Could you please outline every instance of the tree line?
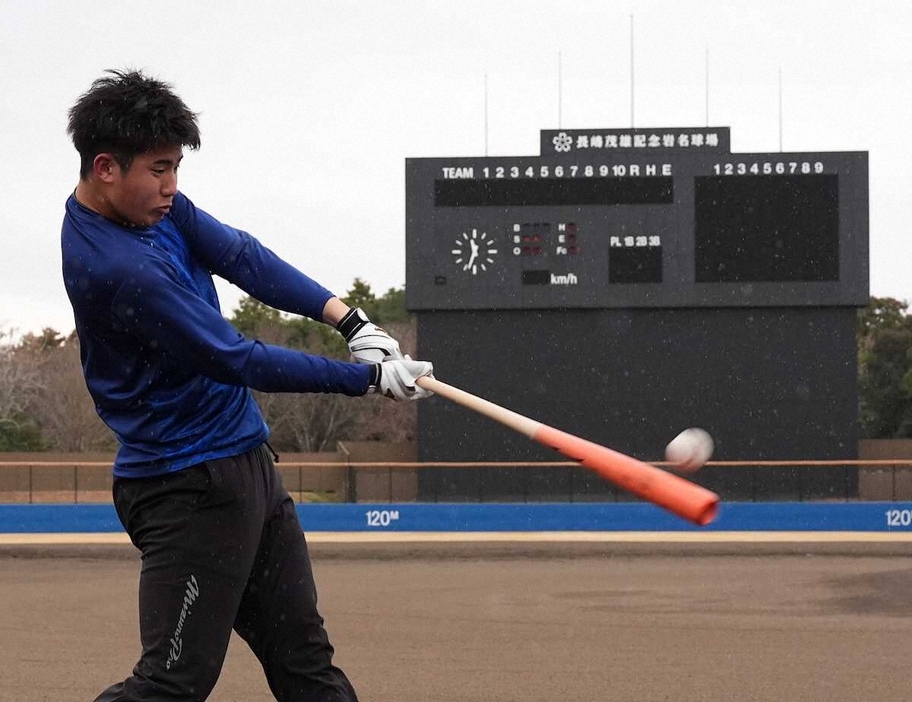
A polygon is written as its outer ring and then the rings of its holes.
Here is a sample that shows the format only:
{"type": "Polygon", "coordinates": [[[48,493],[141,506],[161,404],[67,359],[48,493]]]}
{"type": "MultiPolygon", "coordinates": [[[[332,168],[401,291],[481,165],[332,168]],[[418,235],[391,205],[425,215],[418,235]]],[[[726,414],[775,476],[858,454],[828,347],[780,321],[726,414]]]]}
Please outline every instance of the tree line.
{"type": "MultiPolygon", "coordinates": [[[[81,373],[78,339],[74,331],[66,335],[48,327],[39,334],[28,334],[15,341],[11,333],[0,333],[0,451],[113,452],[117,446],[116,438],[98,418],[81,373]]],[[[288,452],[312,452],[335,449],[336,442],[348,440],[413,441],[417,416],[413,403],[395,403],[376,395],[360,398],[329,394],[253,393],[271,430],[270,443],[278,450],[288,452]]],[[[349,360],[349,350],[342,336],[329,326],[305,318],[286,315],[247,296],[241,300],[228,319],[245,336],[323,356],[349,360]]],[[[415,324],[405,308],[405,289],[393,288],[378,297],[367,283],[357,278],[343,299],[348,305],[362,307],[369,317],[397,338],[404,353],[415,354],[415,324]]]]}
{"type": "MultiPolygon", "coordinates": [[[[28,334],[15,341],[11,333],[0,333],[0,451],[106,452],[116,450],[116,439],[97,417],[81,375],[78,340],[74,331],[67,336],[47,327],[39,334],[28,334]]],[[[860,435],[865,438],[912,438],[912,319],[906,301],[873,297],[857,315],[858,369],[858,419],[860,435]]],[[[411,441],[415,435],[416,416],[414,403],[394,403],[380,397],[354,398],[331,394],[253,393],[271,429],[271,443],[282,452],[309,452],[333,450],[339,440],[411,441]]],[[[350,354],[342,337],[328,326],[305,318],[286,315],[249,297],[243,298],[228,319],[243,335],[312,353],[347,360],[350,354]]],[[[382,325],[400,342],[404,353],[415,354],[415,323],[405,308],[405,289],[395,287],[378,297],[365,282],[357,278],[343,299],[348,305],[361,307],[375,323],[382,325]]]]}

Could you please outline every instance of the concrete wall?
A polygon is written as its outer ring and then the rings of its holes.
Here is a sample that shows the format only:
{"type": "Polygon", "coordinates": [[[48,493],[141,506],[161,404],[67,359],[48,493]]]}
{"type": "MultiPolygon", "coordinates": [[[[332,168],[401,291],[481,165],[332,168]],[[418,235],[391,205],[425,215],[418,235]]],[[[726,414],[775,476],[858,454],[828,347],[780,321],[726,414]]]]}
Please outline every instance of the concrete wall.
{"type": "MultiPolygon", "coordinates": [[[[379,468],[352,468],[350,472],[350,501],[365,502],[410,502],[417,500],[418,486],[418,470],[391,467],[379,468]]],[[[417,448],[415,443],[390,444],[378,442],[340,442],[339,451],[345,455],[347,460],[353,463],[370,462],[410,463],[417,461],[417,448]]]]}
{"type": "MultiPolygon", "coordinates": [[[[337,451],[320,453],[281,453],[278,465],[286,487],[295,501],[410,502],[416,500],[418,491],[418,469],[389,466],[371,467],[352,467],[350,463],[412,463],[418,461],[415,443],[391,444],[376,442],[345,442],[339,444],[337,451]]],[[[114,458],[113,454],[21,453],[0,453],[0,503],[52,502],[69,503],[105,503],[111,500],[111,467],[114,458]]],[[[864,500],[912,500],[912,465],[888,465],[881,466],[860,466],[859,471],[859,499],[864,500]]],[[[912,440],[861,440],[859,444],[859,459],[875,461],[912,461],[912,440]]]]}
{"type": "MultiPolygon", "coordinates": [[[[912,466],[894,466],[886,465],[863,467],[859,468],[859,497],[864,500],[912,500],[912,466]]],[[[859,443],[859,459],[863,460],[882,461],[901,460],[905,461],[912,460],[912,439],[862,439],[859,443]]]]}
{"type": "MultiPolygon", "coordinates": [[[[386,444],[378,442],[347,442],[334,452],[312,453],[281,453],[277,466],[287,490],[295,501],[367,502],[378,501],[411,501],[415,499],[417,481],[414,470],[406,471],[388,468],[352,468],[348,464],[352,462],[414,462],[416,452],[413,444],[386,444]]],[[[0,453],[0,503],[105,503],[111,500],[113,454],[19,453],[0,453]]]]}
{"type": "Polygon", "coordinates": [[[111,496],[113,454],[101,453],[0,453],[0,489],[0,502],[13,503],[46,502],[82,503],[87,502],[110,502],[111,496]]]}

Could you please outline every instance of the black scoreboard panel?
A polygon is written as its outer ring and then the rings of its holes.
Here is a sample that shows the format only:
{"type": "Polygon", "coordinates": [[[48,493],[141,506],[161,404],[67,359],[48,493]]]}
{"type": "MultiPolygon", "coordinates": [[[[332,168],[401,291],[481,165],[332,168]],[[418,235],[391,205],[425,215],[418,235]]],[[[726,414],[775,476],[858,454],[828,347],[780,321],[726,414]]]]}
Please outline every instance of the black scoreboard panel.
{"type": "Polygon", "coordinates": [[[410,309],[691,307],[700,306],[865,305],[868,293],[867,156],[864,152],[731,154],[627,151],[524,157],[413,159],[407,160],[407,303],[410,309]]]}
{"type": "Polygon", "coordinates": [[[545,206],[605,206],[631,204],[671,204],[673,200],[673,182],[670,177],[656,178],[615,178],[593,177],[583,179],[543,178],[524,180],[518,178],[509,180],[498,179],[466,180],[434,180],[434,207],[545,206]]]}
{"type": "MultiPolygon", "coordinates": [[[[761,308],[748,311],[736,308],[708,308],[443,311],[417,314],[420,357],[433,360],[438,378],[545,423],[651,462],[661,460],[665,444],[686,426],[702,426],[715,438],[717,460],[837,460],[856,456],[857,416],[855,310],[851,308],[761,308]]],[[[418,405],[419,456],[422,461],[560,461],[563,457],[490,420],[444,400],[432,397],[418,405]]],[[[438,495],[453,499],[524,499],[527,495],[557,499],[605,494],[611,487],[585,470],[515,468],[493,470],[435,469],[421,472],[419,485],[426,500],[438,495]]],[[[841,497],[845,488],[842,472],[831,468],[798,478],[794,470],[727,468],[704,468],[695,478],[730,499],[760,499],[796,494],[799,478],[805,495],[841,497]]]]}
{"type": "Polygon", "coordinates": [[[760,176],[751,179],[716,176],[695,178],[694,201],[694,233],[695,281],[699,283],[764,282],[836,282],[840,281],[839,240],[839,177],[834,174],[760,176]]]}

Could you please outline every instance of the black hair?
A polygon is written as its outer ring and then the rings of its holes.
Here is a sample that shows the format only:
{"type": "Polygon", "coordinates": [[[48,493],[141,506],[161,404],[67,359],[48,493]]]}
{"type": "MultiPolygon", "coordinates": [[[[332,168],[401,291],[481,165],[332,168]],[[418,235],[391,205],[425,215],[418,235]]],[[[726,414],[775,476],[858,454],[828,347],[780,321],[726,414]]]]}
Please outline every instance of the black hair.
{"type": "Polygon", "coordinates": [[[100,153],[111,153],[122,169],[128,170],[135,156],[157,148],[172,146],[185,146],[197,150],[201,144],[197,117],[173,91],[169,84],[150,78],[136,70],[121,71],[109,70],[105,76],[94,81],[89,90],[80,97],[70,110],[67,131],[81,157],[80,176],[85,179],[91,171],[95,157],[100,153]]]}

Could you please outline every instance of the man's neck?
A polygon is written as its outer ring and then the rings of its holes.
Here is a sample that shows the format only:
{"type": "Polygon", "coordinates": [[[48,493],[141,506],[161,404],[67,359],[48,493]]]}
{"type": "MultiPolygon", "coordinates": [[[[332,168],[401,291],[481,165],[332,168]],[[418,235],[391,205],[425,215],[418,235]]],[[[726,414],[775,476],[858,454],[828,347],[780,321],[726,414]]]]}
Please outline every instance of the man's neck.
{"type": "Polygon", "coordinates": [[[80,179],[74,192],[74,196],[79,203],[86,208],[112,221],[127,226],[131,226],[119,217],[117,212],[112,208],[109,201],[102,191],[97,186],[89,180],[80,179]]]}

